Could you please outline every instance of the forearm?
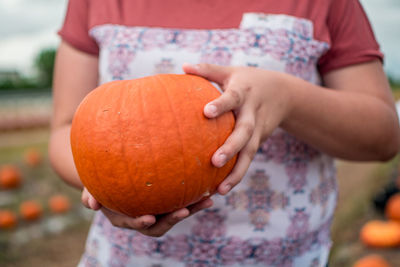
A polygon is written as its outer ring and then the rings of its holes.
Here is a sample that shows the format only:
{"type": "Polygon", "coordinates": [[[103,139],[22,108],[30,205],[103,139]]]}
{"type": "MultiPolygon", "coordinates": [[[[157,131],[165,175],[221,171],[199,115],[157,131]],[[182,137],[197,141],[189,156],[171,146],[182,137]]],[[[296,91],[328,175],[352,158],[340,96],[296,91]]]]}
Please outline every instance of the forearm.
{"type": "Polygon", "coordinates": [[[281,127],[309,144],[326,153],[336,157],[352,160],[386,160],[392,157],[399,151],[399,136],[398,119],[394,110],[384,101],[371,95],[345,90],[333,90],[314,85],[297,78],[291,77],[285,81],[287,87],[291,92],[291,108],[287,118],[282,122],[281,127]]]}
{"type": "Polygon", "coordinates": [[[52,130],[50,138],[49,151],[50,161],[53,167],[53,168],[62,179],[69,184],[81,190],[83,187],[78,174],[75,167],[71,151],[69,133],[70,135],[70,124],[67,124],[56,128],[52,130]]]}

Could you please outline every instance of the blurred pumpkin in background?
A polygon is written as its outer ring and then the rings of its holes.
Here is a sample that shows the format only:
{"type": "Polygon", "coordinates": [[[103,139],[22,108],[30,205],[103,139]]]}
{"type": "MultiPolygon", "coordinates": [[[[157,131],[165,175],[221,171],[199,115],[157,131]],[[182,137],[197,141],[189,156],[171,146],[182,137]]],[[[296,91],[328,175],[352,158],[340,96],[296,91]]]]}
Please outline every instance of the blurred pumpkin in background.
{"type": "Polygon", "coordinates": [[[390,197],[386,205],[385,210],[385,214],[388,219],[398,221],[400,224],[400,193],[397,193],[390,197]]]}
{"type": "Polygon", "coordinates": [[[20,213],[21,217],[27,221],[34,221],[38,219],[42,216],[43,210],[41,205],[35,201],[28,200],[30,201],[25,201],[20,204],[20,213]]]}
{"type": "Polygon", "coordinates": [[[4,189],[11,189],[19,187],[21,185],[22,179],[21,173],[17,167],[14,165],[11,164],[7,165],[3,165],[0,169],[0,187],[4,189]]]}
{"type": "Polygon", "coordinates": [[[382,248],[387,247],[394,247],[400,245],[400,223],[392,221],[385,221],[373,220],[366,223],[362,228],[360,234],[360,238],[363,243],[368,246],[375,247],[380,247],[382,248]]]}
{"type": "Polygon", "coordinates": [[[70,202],[68,198],[64,195],[58,194],[51,197],[48,202],[49,207],[52,213],[58,214],[63,213],[64,213],[70,210],[70,202]]]}
{"type": "Polygon", "coordinates": [[[24,160],[27,165],[33,167],[35,167],[41,164],[42,160],[42,156],[40,152],[35,148],[31,148],[27,150],[24,155],[24,160]]]}
{"type": "Polygon", "coordinates": [[[363,257],[355,262],[353,266],[354,267],[391,267],[391,265],[381,256],[376,254],[372,254],[363,257]]]}
{"type": "Polygon", "coordinates": [[[14,212],[13,212],[9,210],[0,210],[0,229],[10,229],[14,228],[17,224],[17,218],[14,212]]]}

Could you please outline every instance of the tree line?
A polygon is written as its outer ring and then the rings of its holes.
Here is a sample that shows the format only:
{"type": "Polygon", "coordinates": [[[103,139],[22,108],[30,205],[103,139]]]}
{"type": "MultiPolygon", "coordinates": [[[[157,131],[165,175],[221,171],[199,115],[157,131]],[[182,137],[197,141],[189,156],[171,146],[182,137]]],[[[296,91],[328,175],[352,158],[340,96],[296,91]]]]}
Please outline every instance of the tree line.
{"type": "Polygon", "coordinates": [[[0,91],[11,90],[25,89],[38,90],[51,89],[53,80],[53,72],[56,52],[56,48],[47,48],[40,51],[37,55],[34,60],[35,75],[31,77],[24,76],[17,72],[8,72],[0,73],[1,77],[0,82],[0,91]]]}

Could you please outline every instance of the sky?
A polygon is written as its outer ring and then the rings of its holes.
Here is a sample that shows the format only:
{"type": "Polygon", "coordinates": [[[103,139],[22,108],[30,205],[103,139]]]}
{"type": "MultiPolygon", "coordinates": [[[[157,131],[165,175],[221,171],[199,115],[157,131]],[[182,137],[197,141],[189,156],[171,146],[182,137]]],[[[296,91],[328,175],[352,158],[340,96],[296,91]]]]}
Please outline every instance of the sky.
{"type": "MultiPolygon", "coordinates": [[[[41,49],[58,46],[59,38],[56,33],[63,21],[67,4],[67,0],[0,0],[0,70],[17,70],[29,75],[33,69],[32,63],[34,58],[41,49]]],[[[385,71],[398,80],[400,80],[400,0],[360,0],[364,7],[368,15],[377,38],[385,55],[385,71]]]]}

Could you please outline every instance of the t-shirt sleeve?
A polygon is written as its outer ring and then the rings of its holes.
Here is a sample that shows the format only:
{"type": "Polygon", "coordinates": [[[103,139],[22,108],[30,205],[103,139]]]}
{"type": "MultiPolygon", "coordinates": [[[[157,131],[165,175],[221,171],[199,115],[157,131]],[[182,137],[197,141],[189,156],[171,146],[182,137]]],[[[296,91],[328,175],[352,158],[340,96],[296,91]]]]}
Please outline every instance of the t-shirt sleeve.
{"type": "Polygon", "coordinates": [[[351,65],[370,61],[378,59],[383,61],[383,55],[375,38],[372,28],[363,8],[358,0],[333,0],[331,5],[327,20],[327,24],[329,31],[331,46],[329,50],[321,57],[318,63],[320,73],[323,74],[335,69],[351,65]]]}
{"type": "Polygon", "coordinates": [[[63,41],[65,41],[77,49],[84,52],[97,55],[99,52],[99,48],[97,44],[93,38],[89,34],[89,4],[87,0],[69,0],[66,14],[62,28],[60,29],[58,33],[61,37],[63,41]]]}

